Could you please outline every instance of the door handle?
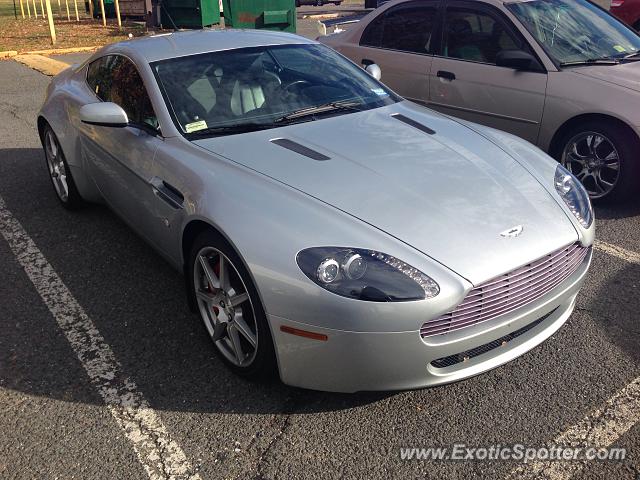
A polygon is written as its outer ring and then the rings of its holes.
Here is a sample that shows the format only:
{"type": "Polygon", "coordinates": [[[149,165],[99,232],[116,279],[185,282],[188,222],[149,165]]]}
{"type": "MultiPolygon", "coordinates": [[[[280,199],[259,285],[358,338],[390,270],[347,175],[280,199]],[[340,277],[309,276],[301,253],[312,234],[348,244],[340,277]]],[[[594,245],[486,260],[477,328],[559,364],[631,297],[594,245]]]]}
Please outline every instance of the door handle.
{"type": "Polygon", "coordinates": [[[183,209],[184,198],[183,194],[176,188],[157,177],[151,179],[150,183],[156,196],[168,204],[175,209],[183,209]]]}
{"type": "Polygon", "coordinates": [[[456,75],[454,73],[447,71],[443,71],[441,70],[437,72],[437,77],[442,78],[447,80],[452,81],[456,79],[456,75]]]}

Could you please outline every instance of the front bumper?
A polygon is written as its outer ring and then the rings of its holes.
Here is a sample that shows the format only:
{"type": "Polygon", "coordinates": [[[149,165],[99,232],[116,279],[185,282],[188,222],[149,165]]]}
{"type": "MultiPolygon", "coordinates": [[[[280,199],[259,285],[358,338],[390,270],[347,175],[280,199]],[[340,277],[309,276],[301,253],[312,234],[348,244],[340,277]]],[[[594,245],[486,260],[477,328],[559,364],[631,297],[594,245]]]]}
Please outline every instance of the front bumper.
{"type": "Polygon", "coordinates": [[[560,328],[573,311],[577,294],[584,281],[592,256],[590,252],[581,265],[567,280],[543,297],[513,312],[453,333],[422,339],[419,330],[399,332],[356,332],[322,328],[270,315],[271,323],[282,381],[289,385],[318,390],[341,392],[412,389],[440,385],[457,381],[479,374],[503,364],[523,354],[548,338],[560,328]],[[460,362],[440,369],[431,364],[435,360],[467,352],[492,343],[498,346],[460,362]],[[293,335],[280,331],[282,325],[326,335],[326,342],[293,335]],[[507,342],[499,341],[543,318],[534,327],[507,342]]]}

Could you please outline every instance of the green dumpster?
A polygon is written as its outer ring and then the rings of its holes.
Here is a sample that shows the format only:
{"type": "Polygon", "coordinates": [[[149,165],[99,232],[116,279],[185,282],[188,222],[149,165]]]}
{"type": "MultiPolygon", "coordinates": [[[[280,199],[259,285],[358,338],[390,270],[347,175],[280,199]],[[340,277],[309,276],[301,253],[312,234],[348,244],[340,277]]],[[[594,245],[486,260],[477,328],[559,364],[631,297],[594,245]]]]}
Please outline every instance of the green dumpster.
{"type": "Polygon", "coordinates": [[[238,28],[265,29],[285,31],[292,32],[296,32],[296,15],[295,0],[222,0],[223,4],[223,13],[226,27],[238,28]]]}
{"type": "MultiPolygon", "coordinates": [[[[116,17],[114,0],[103,0],[106,18],[114,18],[116,17]]],[[[101,13],[100,0],[92,0],[93,6],[93,14],[94,18],[101,18],[102,14],[101,13]]]]}
{"type": "Polygon", "coordinates": [[[219,4],[218,0],[162,0],[161,19],[164,28],[172,28],[174,25],[179,28],[201,28],[220,23],[220,17],[219,4]]]}

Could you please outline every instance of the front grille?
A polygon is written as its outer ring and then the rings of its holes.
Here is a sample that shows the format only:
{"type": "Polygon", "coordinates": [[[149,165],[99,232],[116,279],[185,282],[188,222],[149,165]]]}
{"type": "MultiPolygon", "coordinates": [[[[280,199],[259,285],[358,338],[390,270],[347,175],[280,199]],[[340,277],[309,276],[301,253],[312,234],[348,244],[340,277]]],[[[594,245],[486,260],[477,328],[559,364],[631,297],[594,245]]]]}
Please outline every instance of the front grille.
{"type": "Polygon", "coordinates": [[[421,338],[447,333],[477,324],[511,312],[538,299],[559,285],[575,272],[589,252],[591,247],[586,248],[577,243],[561,249],[504,275],[488,281],[471,290],[460,305],[453,310],[423,324],[420,330],[421,338]]]}
{"type": "Polygon", "coordinates": [[[431,362],[431,365],[437,368],[443,368],[467,361],[473,358],[488,352],[494,349],[505,345],[512,340],[522,335],[537,326],[551,315],[555,310],[534,321],[522,328],[491,342],[460,353],[437,359],[431,362]]]}

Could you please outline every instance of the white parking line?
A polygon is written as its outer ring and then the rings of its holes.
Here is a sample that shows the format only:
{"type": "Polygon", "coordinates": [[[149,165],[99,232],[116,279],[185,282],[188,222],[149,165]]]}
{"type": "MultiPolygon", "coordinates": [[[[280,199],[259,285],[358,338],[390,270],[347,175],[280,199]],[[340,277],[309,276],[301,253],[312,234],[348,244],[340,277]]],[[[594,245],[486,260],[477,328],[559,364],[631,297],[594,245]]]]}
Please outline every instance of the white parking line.
{"type": "Polygon", "coordinates": [[[596,239],[595,246],[596,249],[608,254],[622,259],[628,262],[635,263],[640,263],[640,254],[623,248],[618,246],[597,240],[596,239]]]}
{"type": "Polygon", "coordinates": [[[8,243],[13,253],[64,333],[87,373],[91,382],[98,391],[113,416],[132,445],[150,479],[200,479],[199,475],[194,472],[182,449],[171,437],[158,415],[149,405],[136,386],[124,373],[113,352],[96,327],[20,224],[6,208],[4,201],[0,196],[0,233],[8,243]]]}
{"type": "MultiPolygon", "coordinates": [[[[607,400],[604,407],[593,412],[553,440],[552,445],[586,448],[592,447],[599,448],[609,447],[637,423],[640,422],[640,377],[634,380],[607,400]]],[[[586,463],[579,461],[536,461],[516,468],[507,476],[508,480],[546,479],[553,480],[567,480],[586,467],[586,463]]]]}

